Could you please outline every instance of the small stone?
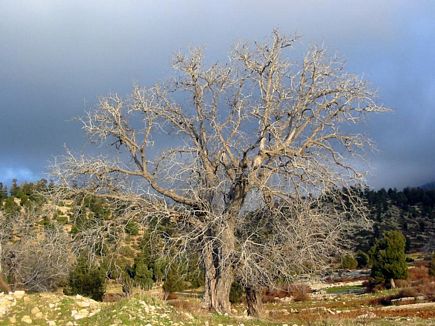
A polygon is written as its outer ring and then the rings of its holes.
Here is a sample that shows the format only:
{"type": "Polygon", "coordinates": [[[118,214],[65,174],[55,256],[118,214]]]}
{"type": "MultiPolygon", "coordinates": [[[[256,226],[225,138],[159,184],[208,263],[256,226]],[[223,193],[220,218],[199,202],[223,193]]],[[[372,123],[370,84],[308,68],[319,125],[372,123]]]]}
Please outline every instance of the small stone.
{"type": "Polygon", "coordinates": [[[73,326],[74,325],[70,320],[67,324],[66,322],[66,326],[73,326]]]}
{"type": "Polygon", "coordinates": [[[33,307],[31,310],[31,314],[34,315],[38,314],[39,312],[40,314],[40,309],[37,307],[33,307]]]}
{"type": "Polygon", "coordinates": [[[30,317],[31,316],[25,315],[24,315],[21,320],[22,322],[28,324],[32,324],[33,321],[32,320],[30,317]]]}
{"type": "Polygon", "coordinates": [[[24,297],[25,293],[25,291],[15,291],[13,294],[13,296],[17,299],[22,299],[24,297]]]}
{"type": "Polygon", "coordinates": [[[85,309],[81,309],[81,310],[77,312],[78,311],[73,310],[72,314],[70,315],[76,320],[77,320],[85,318],[89,316],[89,311],[85,309]]]}
{"type": "Polygon", "coordinates": [[[13,316],[9,318],[9,323],[13,324],[16,323],[16,318],[17,317],[13,316]]]}
{"type": "Polygon", "coordinates": [[[56,322],[54,321],[48,320],[50,321],[47,321],[48,326],[56,326],[56,322]]]}
{"type": "Polygon", "coordinates": [[[38,319],[42,319],[44,316],[42,312],[38,312],[35,314],[35,318],[38,319]]]}
{"type": "Polygon", "coordinates": [[[77,302],[77,305],[82,308],[86,308],[90,307],[90,303],[86,301],[81,301],[77,302]]]}

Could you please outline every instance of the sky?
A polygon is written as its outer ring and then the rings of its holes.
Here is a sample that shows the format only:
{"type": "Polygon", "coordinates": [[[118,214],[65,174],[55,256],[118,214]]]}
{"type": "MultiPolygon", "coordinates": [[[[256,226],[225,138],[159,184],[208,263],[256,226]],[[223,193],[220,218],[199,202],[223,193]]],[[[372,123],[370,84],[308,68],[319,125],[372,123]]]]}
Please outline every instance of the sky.
{"type": "Polygon", "coordinates": [[[377,102],[393,109],[392,113],[378,115],[368,120],[363,129],[377,144],[377,151],[370,156],[370,173],[366,182],[373,188],[417,186],[435,179],[435,1],[322,0],[262,0],[207,1],[199,0],[148,1],[130,0],[51,0],[0,0],[0,181],[9,182],[13,177],[26,182],[46,177],[47,167],[53,158],[64,153],[65,145],[77,151],[84,150],[86,139],[76,118],[81,116],[95,104],[98,97],[112,93],[127,94],[134,84],[146,86],[171,77],[170,59],[179,51],[186,52],[190,47],[202,46],[209,61],[226,61],[230,47],[239,41],[265,41],[275,27],[287,35],[299,34],[302,46],[321,44],[332,54],[338,54],[346,59],[348,71],[361,75],[378,93],[377,102]]]}

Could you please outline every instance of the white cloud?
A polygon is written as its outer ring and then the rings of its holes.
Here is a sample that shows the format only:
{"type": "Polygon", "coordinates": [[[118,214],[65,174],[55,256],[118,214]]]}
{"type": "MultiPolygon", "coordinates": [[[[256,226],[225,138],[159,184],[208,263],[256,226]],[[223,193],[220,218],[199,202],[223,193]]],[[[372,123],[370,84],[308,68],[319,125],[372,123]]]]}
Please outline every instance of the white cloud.
{"type": "Polygon", "coordinates": [[[10,183],[13,179],[17,179],[19,182],[26,181],[32,181],[36,180],[40,177],[28,168],[18,167],[0,167],[0,182],[6,183],[10,183]]]}

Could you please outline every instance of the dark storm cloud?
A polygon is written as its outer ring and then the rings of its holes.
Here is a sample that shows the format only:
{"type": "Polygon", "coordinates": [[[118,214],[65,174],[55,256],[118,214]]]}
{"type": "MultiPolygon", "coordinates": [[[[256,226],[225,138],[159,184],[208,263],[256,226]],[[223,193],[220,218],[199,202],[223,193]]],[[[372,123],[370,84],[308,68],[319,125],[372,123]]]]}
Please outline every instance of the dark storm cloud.
{"type": "Polygon", "coordinates": [[[374,169],[368,181],[375,186],[395,186],[414,185],[435,179],[435,126],[435,3],[431,1],[221,1],[32,1],[2,0],[0,7],[0,180],[16,176],[23,179],[32,179],[40,176],[52,156],[62,154],[64,143],[79,150],[85,141],[79,125],[71,119],[80,115],[95,102],[96,97],[115,91],[124,94],[136,83],[147,85],[170,77],[170,59],[175,52],[199,45],[204,46],[210,60],[225,60],[230,46],[239,40],[264,40],[276,26],[284,33],[300,33],[304,45],[323,43],[331,53],[338,53],[347,59],[349,71],[364,75],[378,91],[380,102],[394,109],[394,113],[378,116],[367,124],[367,131],[377,143],[379,150],[370,160],[374,169]]]}

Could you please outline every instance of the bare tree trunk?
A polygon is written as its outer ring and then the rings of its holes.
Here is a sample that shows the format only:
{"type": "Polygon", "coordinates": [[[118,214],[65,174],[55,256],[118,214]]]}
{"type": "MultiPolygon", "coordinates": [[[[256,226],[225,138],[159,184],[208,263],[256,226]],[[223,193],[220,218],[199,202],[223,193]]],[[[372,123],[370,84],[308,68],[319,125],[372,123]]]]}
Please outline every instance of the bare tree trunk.
{"type": "Polygon", "coordinates": [[[218,247],[214,246],[212,242],[208,243],[204,251],[205,281],[205,285],[204,302],[207,308],[218,313],[231,313],[231,305],[229,299],[230,290],[234,279],[234,277],[231,263],[228,260],[233,249],[235,240],[231,227],[227,226],[221,234],[220,244],[218,247]]]}
{"type": "Polygon", "coordinates": [[[247,287],[245,288],[246,294],[247,308],[247,312],[248,316],[257,317],[261,317],[262,311],[262,299],[261,292],[256,289],[252,287],[247,287]]]}

